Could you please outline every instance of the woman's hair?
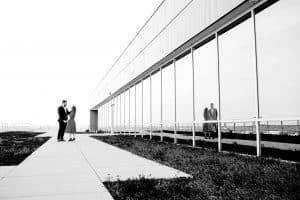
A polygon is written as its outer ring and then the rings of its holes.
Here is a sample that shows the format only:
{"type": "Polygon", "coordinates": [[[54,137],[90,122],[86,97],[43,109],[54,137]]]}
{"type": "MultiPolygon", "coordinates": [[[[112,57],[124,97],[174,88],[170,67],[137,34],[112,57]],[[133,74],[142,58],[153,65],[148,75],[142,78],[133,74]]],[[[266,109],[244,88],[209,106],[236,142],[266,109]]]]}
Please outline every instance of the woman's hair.
{"type": "Polygon", "coordinates": [[[76,112],[76,108],[77,107],[73,106],[72,105],[71,112],[75,114],[76,112]]]}

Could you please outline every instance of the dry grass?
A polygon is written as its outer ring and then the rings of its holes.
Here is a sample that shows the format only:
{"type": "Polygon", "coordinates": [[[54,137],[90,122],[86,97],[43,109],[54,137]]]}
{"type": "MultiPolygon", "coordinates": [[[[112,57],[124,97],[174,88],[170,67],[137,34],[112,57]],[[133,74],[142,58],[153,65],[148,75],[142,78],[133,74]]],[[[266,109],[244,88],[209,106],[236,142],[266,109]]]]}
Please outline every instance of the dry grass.
{"type": "Polygon", "coordinates": [[[263,158],[259,158],[247,157],[234,154],[227,154],[219,153],[214,150],[202,149],[196,149],[170,144],[155,142],[127,136],[111,136],[107,137],[94,137],[97,139],[129,151],[133,153],[141,156],[180,170],[192,175],[194,179],[156,180],[143,178],[139,180],[132,180],[112,182],[106,182],[105,184],[114,198],[118,200],[125,199],[162,199],[166,200],[171,199],[256,199],[300,199],[300,164],[287,163],[263,158]]]}
{"type": "Polygon", "coordinates": [[[46,142],[49,138],[50,137],[38,137],[40,138],[34,137],[42,133],[29,132],[25,132],[19,131],[17,132],[4,132],[0,133],[0,166],[17,165],[20,163],[33,152],[39,147],[46,142]]]}

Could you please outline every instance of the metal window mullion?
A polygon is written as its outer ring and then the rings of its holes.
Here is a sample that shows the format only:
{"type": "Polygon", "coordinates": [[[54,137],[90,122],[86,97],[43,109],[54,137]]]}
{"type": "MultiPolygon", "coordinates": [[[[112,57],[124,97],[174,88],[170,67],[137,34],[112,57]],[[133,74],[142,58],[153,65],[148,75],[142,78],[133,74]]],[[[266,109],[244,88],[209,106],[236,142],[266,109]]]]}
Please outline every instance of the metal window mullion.
{"type": "Polygon", "coordinates": [[[131,118],[130,113],[131,115],[130,111],[131,113],[130,99],[130,90],[131,90],[129,87],[128,94],[129,92],[128,96],[129,94],[128,99],[129,103],[127,104],[129,105],[128,110],[129,114],[128,112],[129,115],[128,118],[129,116],[128,121],[128,131],[129,133],[127,134],[131,135],[130,124],[130,116],[131,118]]]}
{"type": "Polygon", "coordinates": [[[193,114],[192,131],[192,139],[193,141],[192,146],[195,147],[195,81],[194,83],[195,79],[194,60],[194,50],[195,49],[191,48],[192,64],[192,93],[193,97],[192,102],[193,100],[192,104],[193,108],[193,114]]]}
{"type": "Polygon", "coordinates": [[[107,134],[107,123],[108,125],[107,120],[107,103],[105,103],[105,131],[107,134]]]}
{"type": "Polygon", "coordinates": [[[141,109],[142,113],[142,119],[141,123],[142,121],[141,126],[141,136],[143,139],[144,123],[143,125],[144,121],[144,117],[143,119],[144,115],[143,104],[145,103],[143,101],[144,97],[144,93],[143,89],[144,91],[143,81],[142,79],[141,83],[142,89],[142,100],[141,98],[142,102],[141,104],[142,106],[142,111],[141,109]]]}
{"type": "Polygon", "coordinates": [[[176,138],[177,134],[177,93],[176,89],[177,91],[177,87],[176,83],[177,85],[176,72],[176,60],[173,60],[174,76],[174,142],[176,145],[177,141],[177,136],[176,138]]]}
{"type": "Polygon", "coordinates": [[[106,117],[106,102],[104,105],[104,114],[103,112],[104,116],[104,130],[106,134],[107,123],[106,120],[107,115],[106,117]]]}
{"type": "Polygon", "coordinates": [[[161,111],[160,116],[160,139],[162,143],[163,140],[163,101],[162,103],[163,99],[163,80],[162,67],[160,67],[160,113],[161,111]]]}
{"type": "Polygon", "coordinates": [[[120,133],[121,135],[123,130],[122,125],[122,94],[121,92],[119,101],[120,103],[120,120],[119,118],[120,122],[120,133]]]}
{"type": "Polygon", "coordinates": [[[261,156],[261,145],[260,126],[260,121],[259,123],[260,115],[260,111],[259,92],[259,88],[258,69],[258,62],[257,55],[258,57],[257,50],[257,46],[256,27],[256,20],[254,10],[251,11],[251,16],[253,25],[254,41],[254,51],[255,69],[255,85],[256,83],[255,92],[256,111],[256,121],[255,119],[256,127],[256,140],[257,152],[257,156],[261,156]]]}
{"type": "Polygon", "coordinates": [[[152,76],[150,73],[150,141],[152,138],[152,76]]]}
{"type": "Polygon", "coordinates": [[[108,101],[107,104],[107,113],[108,127],[108,133],[110,133],[111,126],[110,121],[110,101],[108,101]]]}
{"type": "Polygon", "coordinates": [[[114,131],[114,127],[112,126],[114,126],[113,121],[114,123],[113,117],[114,119],[114,112],[113,114],[114,110],[114,107],[113,109],[114,104],[113,99],[111,99],[110,104],[110,113],[111,113],[110,117],[111,123],[110,121],[111,126],[110,124],[111,128],[110,126],[110,132],[112,135],[114,131]]]}
{"type": "Polygon", "coordinates": [[[136,83],[134,87],[135,87],[135,126],[134,131],[135,137],[137,136],[136,132],[137,134],[136,125],[136,83]]]}
{"type": "Polygon", "coordinates": [[[123,95],[124,93],[124,111],[123,115],[124,117],[123,122],[124,134],[126,134],[126,91],[124,91],[123,95]]]}
{"type": "Polygon", "coordinates": [[[215,35],[217,46],[217,61],[218,81],[218,114],[219,112],[218,117],[218,150],[219,152],[222,151],[222,147],[221,138],[222,137],[221,132],[221,93],[220,76],[220,63],[219,46],[219,36],[217,32],[215,35]]]}

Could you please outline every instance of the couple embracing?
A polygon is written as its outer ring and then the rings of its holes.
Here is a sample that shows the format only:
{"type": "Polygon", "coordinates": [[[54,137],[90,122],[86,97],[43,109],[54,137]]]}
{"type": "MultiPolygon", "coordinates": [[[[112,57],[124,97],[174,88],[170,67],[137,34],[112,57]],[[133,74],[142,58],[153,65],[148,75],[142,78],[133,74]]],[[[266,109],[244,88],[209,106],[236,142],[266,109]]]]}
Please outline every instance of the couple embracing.
{"type": "Polygon", "coordinates": [[[70,134],[69,141],[74,141],[75,139],[76,125],[75,121],[76,109],[75,105],[74,107],[73,105],[70,112],[67,108],[67,102],[68,101],[64,100],[62,101],[62,105],[58,107],[58,111],[59,119],[58,118],[59,126],[57,140],[58,142],[65,141],[64,138],[64,133],[66,132],[70,134]]]}

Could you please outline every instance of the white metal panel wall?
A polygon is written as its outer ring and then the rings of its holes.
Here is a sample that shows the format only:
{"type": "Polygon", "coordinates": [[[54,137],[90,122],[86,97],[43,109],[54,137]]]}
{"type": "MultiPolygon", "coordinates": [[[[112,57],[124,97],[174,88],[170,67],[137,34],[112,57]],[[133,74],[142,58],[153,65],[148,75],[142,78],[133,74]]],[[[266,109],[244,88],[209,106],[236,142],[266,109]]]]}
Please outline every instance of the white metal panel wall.
{"type": "Polygon", "coordinates": [[[91,105],[92,107],[99,103],[121,87],[150,67],[179,46],[201,31],[234,8],[245,0],[165,0],[153,16],[125,52],[102,83],[96,89],[91,98],[91,105]]]}

